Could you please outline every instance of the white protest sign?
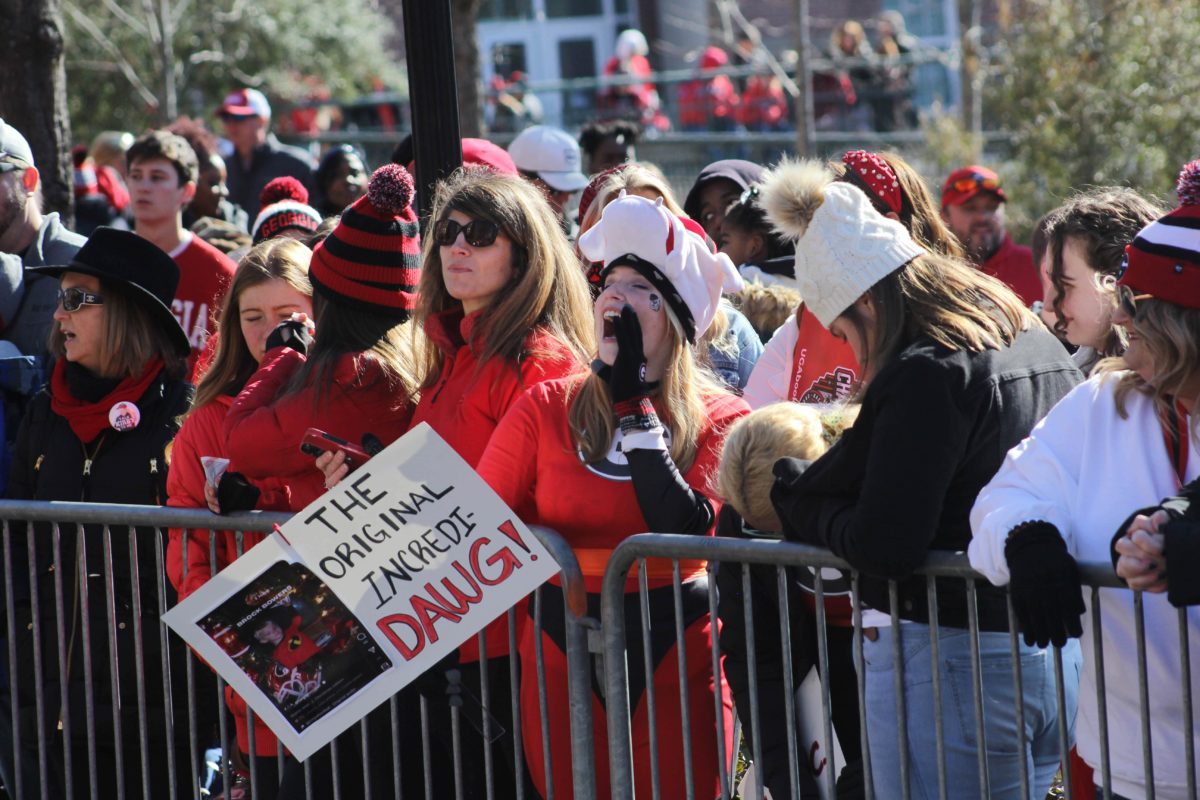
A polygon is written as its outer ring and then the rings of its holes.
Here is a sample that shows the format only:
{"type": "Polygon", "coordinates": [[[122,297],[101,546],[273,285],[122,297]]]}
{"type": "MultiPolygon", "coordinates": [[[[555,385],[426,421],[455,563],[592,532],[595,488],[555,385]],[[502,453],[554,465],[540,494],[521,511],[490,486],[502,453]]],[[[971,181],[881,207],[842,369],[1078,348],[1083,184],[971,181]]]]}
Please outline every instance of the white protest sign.
{"type": "Polygon", "coordinates": [[[508,507],[428,425],[421,424],[380,453],[165,615],[164,620],[237,691],[297,758],[304,759],[336,737],[559,571],[557,563],[508,507]]]}

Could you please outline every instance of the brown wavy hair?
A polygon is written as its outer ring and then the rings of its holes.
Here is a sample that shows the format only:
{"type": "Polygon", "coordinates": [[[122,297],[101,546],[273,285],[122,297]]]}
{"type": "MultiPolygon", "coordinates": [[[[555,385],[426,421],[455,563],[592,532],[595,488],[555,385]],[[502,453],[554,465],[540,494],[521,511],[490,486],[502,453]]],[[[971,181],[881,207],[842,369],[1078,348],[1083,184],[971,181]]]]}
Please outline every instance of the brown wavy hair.
{"type": "MultiPolygon", "coordinates": [[[[1040,323],[1008,286],[963,261],[938,254],[926,253],[915,258],[877,283],[868,292],[876,305],[875,344],[861,366],[865,384],[905,346],[919,336],[924,336],[949,349],[979,352],[985,349],[998,349],[1011,343],[1020,332],[1040,323]]],[[[865,343],[868,323],[854,304],[844,313],[865,343]]]]}
{"type": "MultiPolygon", "coordinates": [[[[500,174],[485,168],[469,167],[460,169],[438,185],[433,201],[430,229],[454,209],[474,219],[492,221],[512,243],[513,278],[483,310],[470,343],[480,365],[494,358],[505,359],[517,370],[531,330],[540,328],[570,349],[582,364],[595,347],[589,289],[569,244],[542,192],[520,177],[500,174]]],[[[461,303],[449,294],[443,277],[440,249],[430,234],[424,238],[419,297],[414,317],[418,336],[426,320],[439,312],[461,307],[461,303]]],[[[419,385],[424,388],[436,383],[443,365],[443,354],[438,347],[425,347],[421,358],[419,385]]]]}
{"type": "MultiPolygon", "coordinates": [[[[1062,311],[1062,301],[1067,288],[1064,281],[1063,250],[1068,240],[1075,240],[1082,246],[1084,259],[1111,295],[1111,308],[1116,306],[1115,282],[1119,275],[1126,247],[1143,227],[1162,216],[1167,211],[1127,187],[1098,187],[1075,194],[1047,216],[1045,225],[1046,251],[1050,257],[1049,277],[1056,293],[1052,306],[1056,318],[1054,331],[1061,336],[1065,336],[1066,326],[1062,311]]],[[[1120,325],[1112,325],[1101,352],[1101,356],[1115,356],[1123,352],[1127,343],[1120,325]]]]}

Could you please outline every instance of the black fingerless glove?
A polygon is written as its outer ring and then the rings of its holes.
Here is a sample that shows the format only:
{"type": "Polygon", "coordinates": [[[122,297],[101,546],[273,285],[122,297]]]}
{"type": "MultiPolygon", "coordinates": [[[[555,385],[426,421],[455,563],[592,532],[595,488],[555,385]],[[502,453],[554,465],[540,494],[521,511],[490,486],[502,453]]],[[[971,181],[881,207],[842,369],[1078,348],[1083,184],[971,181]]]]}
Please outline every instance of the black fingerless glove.
{"type": "Polygon", "coordinates": [[[281,346],[290,348],[305,356],[313,341],[313,337],[308,330],[307,323],[296,320],[286,320],[275,327],[266,341],[265,346],[266,351],[281,346]]]}
{"type": "Polygon", "coordinates": [[[1055,527],[1048,522],[1038,521],[1021,525],[1010,534],[1005,546],[1005,555],[1010,574],[1010,590],[1018,623],[1026,645],[1044,647],[1050,644],[1061,647],[1070,639],[1082,636],[1081,617],[1085,610],[1077,562],[1068,551],[1065,542],[1055,527]]]}
{"type": "Polygon", "coordinates": [[[260,490],[252,484],[240,473],[227,471],[223,473],[217,488],[217,499],[222,514],[255,509],[261,494],[260,490]]]}

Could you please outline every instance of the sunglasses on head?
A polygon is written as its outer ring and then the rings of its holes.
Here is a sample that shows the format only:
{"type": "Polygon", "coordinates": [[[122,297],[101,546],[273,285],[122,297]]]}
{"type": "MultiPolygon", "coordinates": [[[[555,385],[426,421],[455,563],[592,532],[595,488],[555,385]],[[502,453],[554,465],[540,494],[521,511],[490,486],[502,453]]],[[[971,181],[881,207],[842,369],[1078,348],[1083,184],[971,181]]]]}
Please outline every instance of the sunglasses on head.
{"type": "Polygon", "coordinates": [[[74,287],[66,289],[59,289],[57,293],[57,300],[66,312],[76,312],[84,305],[102,305],[104,301],[101,295],[95,294],[78,287],[74,287]]]}
{"type": "Polygon", "coordinates": [[[1000,183],[998,179],[992,177],[988,177],[978,173],[973,173],[972,175],[958,179],[952,184],[952,188],[959,193],[965,193],[977,188],[990,191],[996,191],[1000,189],[1000,183]]]}
{"type": "Polygon", "coordinates": [[[434,239],[439,246],[453,246],[461,231],[466,242],[470,246],[480,248],[492,245],[500,233],[499,226],[490,221],[478,219],[462,225],[453,219],[446,218],[438,222],[434,229],[434,239]]]}
{"type": "Polygon", "coordinates": [[[1123,313],[1131,319],[1135,319],[1137,312],[1137,306],[1138,302],[1146,300],[1153,299],[1153,295],[1147,294],[1135,294],[1134,290],[1128,285],[1118,285],[1117,289],[1119,305],[1123,313]]]}

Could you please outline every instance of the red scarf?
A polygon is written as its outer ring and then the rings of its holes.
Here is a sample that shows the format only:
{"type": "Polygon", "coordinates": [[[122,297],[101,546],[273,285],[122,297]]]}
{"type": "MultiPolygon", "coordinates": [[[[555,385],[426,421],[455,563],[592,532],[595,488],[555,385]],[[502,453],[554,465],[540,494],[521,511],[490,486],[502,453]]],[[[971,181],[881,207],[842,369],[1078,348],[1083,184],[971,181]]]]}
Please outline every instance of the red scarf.
{"type": "Polygon", "coordinates": [[[109,412],[114,405],[122,401],[135,403],[144,395],[163,367],[163,360],[156,357],[149,362],[141,376],[127,376],[106,396],[95,402],[84,401],[73,396],[68,385],[65,370],[67,361],[61,358],[56,362],[51,379],[51,407],[54,412],[66,419],[72,430],[82,443],[89,443],[110,427],[109,412]]]}

